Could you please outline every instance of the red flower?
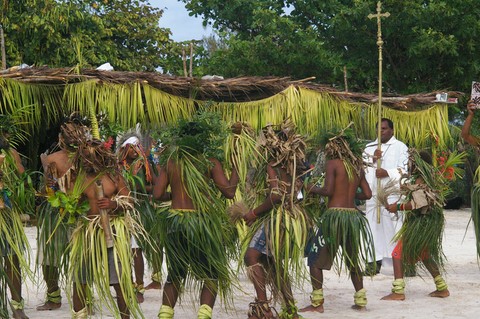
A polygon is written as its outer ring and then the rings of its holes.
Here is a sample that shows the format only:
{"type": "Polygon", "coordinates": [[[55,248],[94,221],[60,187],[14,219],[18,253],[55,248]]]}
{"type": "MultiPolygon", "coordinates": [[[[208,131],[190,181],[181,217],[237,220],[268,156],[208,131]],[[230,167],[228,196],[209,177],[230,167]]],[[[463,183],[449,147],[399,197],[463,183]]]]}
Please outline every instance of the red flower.
{"type": "Polygon", "coordinates": [[[108,141],[103,142],[105,143],[103,144],[106,149],[111,149],[113,145],[114,141],[112,137],[110,135],[107,140],[108,141]]]}

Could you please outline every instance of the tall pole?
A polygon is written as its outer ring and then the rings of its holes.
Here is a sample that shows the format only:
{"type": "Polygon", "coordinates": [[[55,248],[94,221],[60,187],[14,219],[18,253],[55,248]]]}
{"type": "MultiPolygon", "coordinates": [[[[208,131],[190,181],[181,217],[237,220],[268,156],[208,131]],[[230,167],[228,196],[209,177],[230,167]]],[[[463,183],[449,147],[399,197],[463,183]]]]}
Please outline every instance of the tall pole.
{"type": "MultiPolygon", "coordinates": [[[[382,13],[381,7],[381,3],[379,0],[377,3],[377,14],[369,14],[368,19],[377,18],[377,44],[379,53],[378,62],[379,65],[378,70],[378,115],[377,128],[378,148],[381,152],[381,144],[382,146],[381,137],[381,130],[382,108],[382,61],[383,63],[382,50],[383,44],[381,28],[381,18],[390,16],[389,12],[382,13]]],[[[380,223],[380,218],[381,214],[380,205],[377,198],[377,223],[380,223]]],[[[380,188],[381,184],[381,180],[377,178],[377,193],[380,188]]],[[[377,169],[381,167],[381,158],[377,158],[377,169]]]]}

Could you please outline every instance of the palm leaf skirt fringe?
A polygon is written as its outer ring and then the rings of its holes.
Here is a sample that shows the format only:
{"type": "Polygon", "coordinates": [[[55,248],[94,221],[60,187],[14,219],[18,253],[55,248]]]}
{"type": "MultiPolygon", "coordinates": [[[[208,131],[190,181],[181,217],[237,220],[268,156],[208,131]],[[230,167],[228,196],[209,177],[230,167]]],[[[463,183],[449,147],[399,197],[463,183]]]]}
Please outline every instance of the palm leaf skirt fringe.
{"type": "Polygon", "coordinates": [[[363,214],[359,210],[350,208],[346,209],[342,208],[329,208],[324,212],[320,218],[320,225],[325,241],[330,253],[336,252],[337,256],[332,255],[336,271],[340,274],[344,266],[348,269],[356,269],[363,272],[364,265],[368,262],[367,258],[374,257],[374,246],[373,239],[368,221],[363,214]]]}
{"type": "Polygon", "coordinates": [[[37,246],[38,251],[36,263],[38,267],[45,265],[57,267],[61,270],[60,275],[62,278],[67,273],[69,256],[68,244],[70,236],[73,230],[73,226],[66,223],[66,217],[64,221],[60,221],[60,214],[59,209],[51,206],[49,202],[46,200],[40,204],[38,209],[37,246]]]}
{"type": "Polygon", "coordinates": [[[445,220],[442,207],[436,206],[426,214],[422,214],[419,210],[407,211],[405,215],[405,219],[402,227],[396,235],[396,239],[402,240],[402,260],[405,267],[412,266],[419,260],[426,257],[436,263],[440,271],[444,271],[445,257],[442,248],[442,242],[445,220]]]}
{"type": "Polygon", "coordinates": [[[198,296],[203,282],[211,282],[216,281],[218,285],[218,293],[226,307],[231,306],[233,301],[232,284],[236,278],[230,265],[230,260],[237,260],[236,243],[236,229],[228,220],[225,214],[211,213],[196,211],[171,210],[160,215],[159,227],[160,245],[165,248],[166,260],[169,278],[176,278],[183,287],[187,286],[195,291],[194,295],[198,296]]]}
{"type": "MultiPolygon", "coordinates": [[[[77,288],[82,284],[86,284],[86,292],[87,296],[82,296],[88,300],[94,290],[97,294],[99,304],[106,306],[111,313],[115,314],[115,317],[119,316],[119,312],[116,299],[112,295],[110,288],[110,278],[108,266],[108,250],[103,229],[102,229],[99,215],[86,219],[80,220],[77,227],[73,232],[70,247],[69,277],[68,279],[69,283],[77,283],[77,288]]],[[[137,302],[136,296],[132,282],[132,278],[131,267],[132,263],[131,242],[131,237],[134,232],[138,232],[138,226],[129,214],[125,214],[125,216],[111,218],[110,221],[114,236],[114,244],[113,248],[115,270],[119,281],[119,285],[130,313],[133,318],[144,318],[141,310],[137,302]]]]}

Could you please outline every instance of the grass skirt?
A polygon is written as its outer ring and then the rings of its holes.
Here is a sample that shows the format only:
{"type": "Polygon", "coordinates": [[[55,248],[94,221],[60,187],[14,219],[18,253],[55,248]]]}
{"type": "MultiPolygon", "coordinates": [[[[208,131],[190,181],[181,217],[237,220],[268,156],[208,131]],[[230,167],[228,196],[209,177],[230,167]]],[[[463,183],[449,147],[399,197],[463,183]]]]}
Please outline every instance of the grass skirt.
{"type": "Polygon", "coordinates": [[[163,250],[159,242],[158,231],[157,231],[159,222],[158,211],[149,201],[149,196],[140,194],[137,194],[138,204],[136,205],[136,209],[139,213],[139,222],[143,227],[145,231],[145,236],[140,236],[140,238],[136,238],[138,243],[142,250],[149,267],[153,269],[156,273],[158,271],[160,272],[162,268],[163,258],[163,250]]]}
{"type": "MultiPolygon", "coordinates": [[[[23,227],[20,217],[20,211],[16,208],[15,203],[12,202],[13,208],[7,208],[0,209],[0,249],[4,259],[11,259],[15,254],[19,260],[20,270],[23,277],[27,276],[31,276],[30,266],[29,262],[30,258],[29,254],[30,248],[23,227]]],[[[0,318],[8,318],[8,306],[9,306],[7,294],[7,280],[4,268],[4,263],[2,259],[0,270],[0,318]]]]}
{"type": "MultiPolygon", "coordinates": [[[[69,275],[68,279],[69,283],[76,283],[78,288],[80,284],[86,284],[86,290],[87,296],[82,296],[88,300],[91,293],[95,290],[98,296],[100,306],[104,305],[118,318],[119,312],[116,299],[112,295],[110,288],[110,282],[108,264],[108,255],[104,232],[101,227],[100,216],[81,219],[73,233],[70,245],[70,250],[69,275]]],[[[119,284],[132,318],[144,318],[137,302],[136,296],[132,282],[132,275],[131,268],[132,262],[131,243],[130,239],[132,235],[139,228],[129,213],[124,216],[110,218],[114,242],[113,250],[116,270],[116,274],[119,280],[119,284]]]]}
{"type": "Polygon", "coordinates": [[[367,257],[374,256],[374,244],[373,239],[368,221],[362,213],[362,212],[354,208],[328,208],[320,218],[320,225],[326,244],[334,264],[336,270],[339,274],[345,265],[349,270],[355,269],[358,271],[363,271],[363,267],[368,263],[367,257]]]}
{"type": "Polygon", "coordinates": [[[230,264],[230,260],[237,260],[235,228],[229,222],[225,214],[209,213],[193,211],[171,210],[160,215],[159,231],[160,243],[165,249],[166,259],[169,279],[183,286],[187,285],[194,288],[196,297],[200,291],[203,281],[209,281],[216,280],[218,284],[218,292],[226,305],[232,301],[232,282],[235,278],[230,264]]]}
{"type": "Polygon", "coordinates": [[[436,263],[440,271],[444,271],[445,256],[442,249],[442,243],[445,220],[442,207],[435,206],[425,214],[421,214],[421,210],[406,211],[404,219],[404,223],[395,238],[402,241],[402,259],[405,269],[414,265],[423,257],[427,257],[431,260],[436,263]]]}
{"type": "Polygon", "coordinates": [[[60,275],[66,275],[68,268],[69,251],[68,248],[69,240],[73,229],[72,225],[68,225],[65,217],[65,221],[59,221],[60,218],[59,209],[51,206],[49,202],[46,199],[38,208],[37,246],[38,247],[37,258],[37,266],[44,266],[44,265],[56,267],[60,269],[60,275]]]}

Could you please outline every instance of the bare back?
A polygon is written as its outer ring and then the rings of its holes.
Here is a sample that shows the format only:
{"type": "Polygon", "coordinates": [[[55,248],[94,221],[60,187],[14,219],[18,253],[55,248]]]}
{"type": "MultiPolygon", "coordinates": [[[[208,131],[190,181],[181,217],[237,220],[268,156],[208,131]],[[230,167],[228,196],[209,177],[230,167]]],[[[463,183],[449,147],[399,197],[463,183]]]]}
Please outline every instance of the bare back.
{"type": "MultiPolygon", "coordinates": [[[[160,168],[158,177],[156,177],[153,194],[154,198],[159,199],[166,193],[166,189],[170,184],[171,192],[172,209],[196,209],[193,201],[188,194],[182,175],[182,170],[178,163],[171,160],[165,166],[160,168]]],[[[217,187],[225,197],[230,198],[234,197],[238,181],[238,174],[235,168],[232,172],[230,179],[225,176],[221,163],[216,159],[208,159],[213,164],[206,177],[204,178],[211,178],[217,187]]]]}
{"type": "Polygon", "coordinates": [[[360,198],[367,197],[371,197],[371,191],[369,186],[365,179],[364,172],[362,171],[360,176],[354,176],[354,178],[350,180],[342,160],[338,159],[333,159],[326,162],[326,175],[324,188],[326,191],[324,195],[328,196],[328,207],[355,208],[355,198],[359,198],[357,191],[358,187],[360,187],[362,191],[360,198]]]}
{"type": "Polygon", "coordinates": [[[195,209],[195,207],[192,200],[187,193],[181,174],[181,169],[176,162],[170,161],[167,166],[167,174],[169,183],[171,188],[172,208],[175,209],[195,209]]]}

